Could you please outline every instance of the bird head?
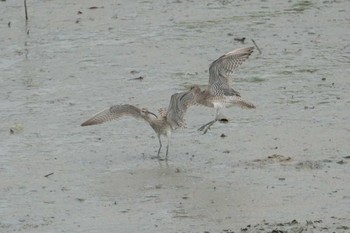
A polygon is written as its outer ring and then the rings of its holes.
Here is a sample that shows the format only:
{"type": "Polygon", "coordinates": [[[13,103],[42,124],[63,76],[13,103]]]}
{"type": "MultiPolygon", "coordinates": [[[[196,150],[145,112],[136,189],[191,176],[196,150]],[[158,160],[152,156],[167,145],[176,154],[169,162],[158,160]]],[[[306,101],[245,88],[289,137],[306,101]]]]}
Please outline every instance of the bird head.
{"type": "Polygon", "coordinates": [[[141,111],[141,115],[144,116],[152,115],[156,117],[157,118],[158,118],[157,115],[147,110],[149,109],[145,108],[142,108],[141,111]]]}

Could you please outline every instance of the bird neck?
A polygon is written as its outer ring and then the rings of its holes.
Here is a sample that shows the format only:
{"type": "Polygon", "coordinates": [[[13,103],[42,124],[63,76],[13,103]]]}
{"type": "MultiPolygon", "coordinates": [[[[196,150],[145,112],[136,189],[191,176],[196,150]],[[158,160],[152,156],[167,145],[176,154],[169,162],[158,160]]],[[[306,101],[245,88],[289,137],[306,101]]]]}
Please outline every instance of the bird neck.
{"type": "Polygon", "coordinates": [[[143,116],[143,119],[149,123],[154,122],[157,118],[154,117],[150,115],[147,115],[143,116]]]}
{"type": "Polygon", "coordinates": [[[166,117],[151,118],[151,117],[147,119],[144,120],[148,121],[148,122],[152,128],[157,134],[158,135],[164,135],[169,136],[172,129],[168,121],[167,123],[166,117]]]}

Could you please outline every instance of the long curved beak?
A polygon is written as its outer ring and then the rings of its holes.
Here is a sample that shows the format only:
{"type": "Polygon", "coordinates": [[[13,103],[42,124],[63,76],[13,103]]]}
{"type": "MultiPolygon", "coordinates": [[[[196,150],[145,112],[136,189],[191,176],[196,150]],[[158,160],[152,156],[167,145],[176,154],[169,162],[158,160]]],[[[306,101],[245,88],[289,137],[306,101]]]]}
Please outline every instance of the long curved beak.
{"type": "Polygon", "coordinates": [[[158,118],[157,115],[149,111],[146,113],[153,115],[157,118],[158,118]]]}

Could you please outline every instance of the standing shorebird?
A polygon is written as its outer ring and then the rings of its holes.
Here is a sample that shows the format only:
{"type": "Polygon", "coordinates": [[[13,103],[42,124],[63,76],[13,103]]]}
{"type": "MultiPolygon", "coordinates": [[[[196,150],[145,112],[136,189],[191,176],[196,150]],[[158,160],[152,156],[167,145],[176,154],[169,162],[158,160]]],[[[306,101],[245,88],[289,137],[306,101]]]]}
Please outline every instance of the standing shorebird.
{"type": "Polygon", "coordinates": [[[196,103],[202,105],[216,109],[216,116],[214,120],[209,122],[198,129],[200,131],[204,131],[204,135],[216,121],[229,121],[221,115],[220,110],[225,107],[228,107],[233,105],[237,105],[243,108],[256,108],[253,104],[243,100],[240,95],[240,93],[234,90],[230,85],[230,79],[233,72],[238,67],[250,56],[253,51],[254,47],[243,48],[237,49],[227,53],[220,57],[211,64],[209,68],[209,82],[206,90],[201,90],[199,86],[195,85],[191,86],[190,92],[193,93],[196,103]]]}
{"type": "Polygon", "coordinates": [[[130,116],[138,119],[142,119],[148,122],[157,135],[159,142],[159,147],[157,155],[157,158],[160,159],[160,152],[162,147],[161,134],[167,138],[166,155],[165,160],[167,160],[168,156],[169,145],[171,132],[176,129],[180,127],[185,127],[185,121],[184,116],[189,106],[193,104],[194,98],[191,92],[181,92],[181,93],[172,94],[168,109],[164,108],[160,109],[159,112],[160,113],[159,117],[155,114],[149,111],[145,108],[140,109],[132,105],[127,104],[121,105],[115,105],[101,111],[97,113],[85,122],[80,125],[83,126],[87,126],[99,124],[126,116],[130,116]]]}

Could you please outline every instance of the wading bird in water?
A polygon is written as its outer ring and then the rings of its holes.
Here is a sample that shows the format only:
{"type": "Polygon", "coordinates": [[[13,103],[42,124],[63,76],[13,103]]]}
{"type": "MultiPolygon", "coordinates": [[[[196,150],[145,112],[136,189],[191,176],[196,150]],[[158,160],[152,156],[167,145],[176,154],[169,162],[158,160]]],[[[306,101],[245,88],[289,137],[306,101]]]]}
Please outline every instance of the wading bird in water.
{"type": "Polygon", "coordinates": [[[243,108],[256,108],[253,104],[246,101],[242,99],[240,93],[234,90],[230,85],[230,79],[232,75],[234,70],[240,66],[251,54],[253,51],[254,47],[243,48],[237,49],[227,53],[220,57],[211,64],[209,68],[209,82],[206,90],[201,90],[199,86],[195,85],[191,86],[190,92],[193,94],[196,103],[202,105],[212,108],[216,109],[216,115],[215,119],[209,122],[198,129],[200,131],[204,130],[204,134],[208,131],[213,124],[218,121],[228,121],[225,117],[221,115],[220,111],[222,108],[237,105],[243,108]]]}
{"type": "Polygon", "coordinates": [[[160,159],[160,153],[162,146],[161,135],[165,136],[167,139],[166,153],[165,160],[169,159],[168,158],[168,154],[170,138],[171,132],[176,129],[180,127],[185,127],[185,121],[184,116],[189,106],[193,104],[194,98],[191,92],[183,92],[179,93],[172,94],[168,109],[164,108],[159,110],[160,115],[159,116],[149,111],[145,108],[141,108],[141,109],[129,104],[117,105],[112,106],[97,113],[85,122],[80,125],[83,126],[88,126],[92,125],[101,124],[105,122],[118,119],[124,116],[128,116],[133,117],[137,119],[142,119],[148,122],[157,135],[159,142],[159,147],[157,155],[157,158],[160,159]]]}

